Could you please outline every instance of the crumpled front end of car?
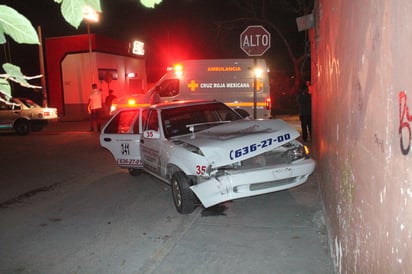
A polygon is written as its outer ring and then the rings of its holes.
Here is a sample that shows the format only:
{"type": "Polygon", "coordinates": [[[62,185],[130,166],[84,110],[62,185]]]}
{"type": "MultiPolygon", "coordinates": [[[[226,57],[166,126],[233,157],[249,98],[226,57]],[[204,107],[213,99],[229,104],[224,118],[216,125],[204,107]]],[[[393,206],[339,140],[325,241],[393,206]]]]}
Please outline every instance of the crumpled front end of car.
{"type": "Polygon", "coordinates": [[[211,172],[211,177],[191,187],[199,199],[206,208],[225,201],[279,191],[295,187],[306,182],[310,174],[314,171],[315,165],[314,160],[310,158],[308,148],[304,146],[296,140],[292,141],[272,150],[248,159],[228,165],[214,168],[211,172]]]}

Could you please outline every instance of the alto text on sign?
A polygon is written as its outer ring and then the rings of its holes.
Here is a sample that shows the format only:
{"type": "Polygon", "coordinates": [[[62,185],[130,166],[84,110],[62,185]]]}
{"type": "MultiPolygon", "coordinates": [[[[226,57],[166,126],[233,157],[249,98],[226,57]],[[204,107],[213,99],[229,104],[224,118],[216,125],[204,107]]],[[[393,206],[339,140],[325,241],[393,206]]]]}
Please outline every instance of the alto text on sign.
{"type": "Polygon", "coordinates": [[[258,25],[249,26],[241,33],[240,38],[240,46],[243,51],[249,56],[261,56],[270,48],[271,44],[271,37],[269,32],[262,26],[258,25]]]}

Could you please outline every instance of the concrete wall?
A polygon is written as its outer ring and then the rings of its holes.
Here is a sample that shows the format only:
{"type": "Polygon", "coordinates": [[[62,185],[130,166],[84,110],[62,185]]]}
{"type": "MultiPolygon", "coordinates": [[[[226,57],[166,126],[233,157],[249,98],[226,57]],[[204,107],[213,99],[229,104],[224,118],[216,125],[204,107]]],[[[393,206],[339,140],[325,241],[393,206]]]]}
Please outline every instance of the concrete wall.
{"type": "Polygon", "coordinates": [[[315,6],[315,28],[312,34],[312,81],[315,87],[312,97],[313,103],[314,149],[322,195],[326,213],[333,259],[338,273],[412,273],[412,152],[408,150],[411,143],[410,127],[412,120],[408,107],[412,106],[412,0],[361,0],[318,0],[315,6]]]}

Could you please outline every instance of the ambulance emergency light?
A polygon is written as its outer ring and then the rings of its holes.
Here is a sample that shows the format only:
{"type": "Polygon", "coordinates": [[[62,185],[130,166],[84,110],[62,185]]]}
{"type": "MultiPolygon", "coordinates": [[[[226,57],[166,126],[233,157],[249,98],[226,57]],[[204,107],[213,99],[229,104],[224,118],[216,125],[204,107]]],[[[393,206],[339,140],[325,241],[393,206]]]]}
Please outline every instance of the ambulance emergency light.
{"type": "Polygon", "coordinates": [[[128,100],[128,104],[129,106],[133,106],[136,105],[136,100],[133,98],[129,98],[128,100]]]}
{"type": "Polygon", "coordinates": [[[183,66],[180,64],[176,64],[173,66],[173,70],[176,76],[176,77],[180,78],[182,76],[183,72],[183,66]]]}

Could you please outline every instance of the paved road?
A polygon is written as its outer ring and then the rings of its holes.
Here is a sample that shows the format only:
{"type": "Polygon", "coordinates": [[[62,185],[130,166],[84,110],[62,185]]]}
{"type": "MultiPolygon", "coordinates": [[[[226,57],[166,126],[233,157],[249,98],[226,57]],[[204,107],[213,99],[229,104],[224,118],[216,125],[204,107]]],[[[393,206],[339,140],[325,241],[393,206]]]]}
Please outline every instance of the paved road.
{"type": "Polygon", "coordinates": [[[110,154],[99,146],[97,133],[87,132],[88,123],[61,123],[48,128],[45,132],[23,137],[6,134],[0,135],[0,148],[2,152],[0,182],[0,273],[210,273],[333,273],[333,269],[315,173],[306,184],[290,190],[228,202],[206,210],[200,207],[192,215],[180,215],[174,210],[170,187],[144,174],[139,177],[132,177],[126,171],[116,168],[110,154]]]}

